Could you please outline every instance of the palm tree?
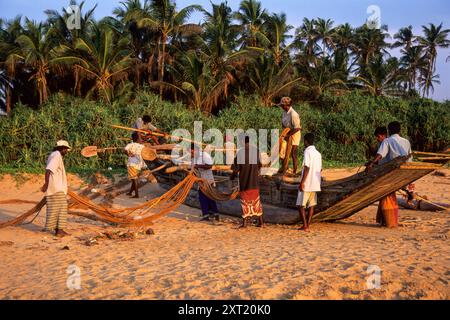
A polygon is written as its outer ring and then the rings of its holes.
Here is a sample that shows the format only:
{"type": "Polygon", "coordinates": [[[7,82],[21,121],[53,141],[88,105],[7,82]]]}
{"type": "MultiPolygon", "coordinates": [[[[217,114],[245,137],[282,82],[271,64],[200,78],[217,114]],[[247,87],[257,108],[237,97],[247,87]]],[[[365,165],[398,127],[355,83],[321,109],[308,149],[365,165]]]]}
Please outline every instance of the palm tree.
{"type": "MultiPolygon", "coordinates": [[[[79,7],[80,13],[80,23],[79,28],[70,29],[67,23],[70,17],[73,13],[68,11],[67,8],[62,8],[61,12],[49,9],[44,11],[47,16],[47,24],[50,26],[46,36],[52,41],[55,47],[62,45],[74,48],[78,38],[88,36],[90,31],[91,25],[94,21],[94,13],[97,7],[97,5],[83,13],[83,10],[85,5],[85,1],[81,1],[79,5],[76,0],[71,0],[70,5],[79,7]]],[[[61,88],[67,83],[66,87],[70,88],[73,86],[73,93],[79,96],[81,95],[80,88],[79,86],[74,86],[73,83],[81,83],[77,80],[79,79],[78,69],[74,68],[71,75],[67,73],[61,73],[63,79],[58,79],[58,87],[61,88]]]]}
{"type": "Polygon", "coordinates": [[[419,85],[423,92],[424,96],[429,96],[429,94],[434,92],[434,85],[436,84],[440,84],[440,76],[436,74],[433,74],[430,78],[427,66],[426,68],[422,69],[420,73],[418,81],[419,81],[419,85]]]}
{"type": "Polygon", "coordinates": [[[355,41],[354,45],[355,53],[357,57],[360,68],[364,68],[368,65],[371,60],[380,55],[387,53],[388,44],[386,40],[389,36],[387,26],[383,26],[379,29],[371,29],[366,26],[368,25],[364,25],[355,30],[355,41]]]}
{"type": "Polygon", "coordinates": [[[246,63],[251,55],[250,51],[243,49],[238,50],[238,36],[240,33],[240,26],[233,24],[233,13],[230,7],[225,2],[218,5],[212,4],[212,11],[203,10],[205,21],[202,26],[204,30],[203,35],[203,44],[201,47],[202,60],[207,62],[213,76],[223,87],[223,99],[225,100],[228,96],[230,86],[238,79],[242,77],[237,74],[243,70],[246,63]]]}
{"type": "Polygon", "coordinates": [[[215,59],[220,59],[224,58],[229,54],[237,49],[237,38],[240,32],[240,26],[236,25],[232,23],[233,18],[232,9],[225,3],[221,3],[220,5],[212,4],[212,11],[203,10],[205,21],[202,26],[204,30],[203,37],[212,55],[215,59]]]}
{"type": "Polygon", "coordinates": [[[320,49],[317,43],[319,38],[316,28],[316,22],[314,19],[310,20],[304,17],[303,23],[300,27],[296,29],[296,36],[295,40],[296,46],[300,48],[300,47],[304,48],[304,53],[308,61],[312,60],[315,65],[316,61],[316,54],[320,49]]]}
{"type": "Polygon", "coordinates": [[[350,63],[351,56],[351,52],[355,51],[354,42],[354,30],[349,23],[342,25],[335,28],[333,35],[333,41],[335,45],[334,58],[335,68],[348,75],[353,67],[354,62],[350,63]]]}
{"type": "Polygon", "coordinates": [[[164,82],[163,85],[176,90],[186,97],[188,105],[199,111],[210,113],[214,107],[218,104],[222,96],[226,94],[227,86],[227,77],[219,81],[214,76],[210,65],[199,56],[194,50],[181,54],[174,67],[170,66],[171,71],[174,75],[175,83],[164,82]]]}
{"type": "Polygon", "coordinates": [[[403,80],[400,73],[399,62],[397,58],[390,58],[386,61],[384,60],[382,55],[379,55],[371,60],[365,69],[363,74],[354,78],[357,82],[361,83],[364,91],[373,96],[398,96],[402,94],[401,83],[403,80]]]}
{"type": "Polygon", "coordinates": [[[68,27],[67,22],[72,13],[69,13],[66,8],[62,8],[61,12],[54,10],[49,9],[44,11],[47,16],[47,22],[50,27],[49,34],[48,36],[53,38],[53,41],[55,41],[55,45],[61,44],[70,45],[75,45],[76,39],[87,35],[89,31],[90,24],[94,21],[94,13],[97,7],[97,5],[90,9],[84,14],[82,14],[83,9],[86,1],[81,1],[79,5],[76,0],[71,0],[70,5],[78,6],[80,10],[80,28],[70,29],[68,27]]]}
{"type": "Polygon", "coordinates": [[[76,66],[74,67],[79,70],[81,80],[85,80],[90,87],[86,97],[90,97],[95,94],[110,103],[114,97],[114,85],[120,81],[124,84],[124,81],[127,77],[127,72],[133,61],[127,48],[129,42],[129,38],[121,38],[114,42],[114,31],[104,26],[103,27],[94,24],[91,37],[82,38],[78,38],[75,45],[75,50],[68,47],[64,47],[57,52],[58,56],[54,61],[76,66]]]}
{"type": "MultiPolygon", "coordinates": [[[[146,27],[158,33],[158,66],[159,72],[158,82],[164,82],[164,75],[166,56],[166,48],[168,39],[180,33],[185,33],[198,31],[198,25],[186,24],[186,21],[195,10],[201,11],[202,7],[198,5],[190,5],[178,11],[174,2],[170,0],[151,0],[148,11],[139,11],[133,16],[138,22],[138,27],[146,27]]],[[[163,85],[160,88],[160,96],[162,99],[163,91],[163,85]]]]}
{"type": "Polygon", "coordinates": [[[332,91],[336,93],[339,93],[347,90],[346,80],[346,74],[334,67],[333,62],[329,57],[322,60],[318,60],[317,66],[301,65],[298,66],[299,72],[303,77],[304,80],[299,87],[305,90],[314,102],[324,93],[327,91],[332,91]]]}
{"type": "Polygon", "coordinates": [[[147,76],[149,84],[153,80],[152,75],[155,53],[158,49],[156,44],[158,37],[158,33],[145,27],[139,27],[136,17],[142,17],[151,10],[149,0],[145,0],[142,2],[139,0],[127,0],[120,2],[121,5],[113,10],[114,18],[111,17],[111,24],[116,25],[115,29],[120,29],[121,33],[130,35],[131,39],[129,44],[129,48],[132,54],[132,57],[136,59],[136,63],[132,71],[130,72],[133,77],[136,88],[140,90],[142,76],[143,74],[147,76]]]}
{"type": "Polygon", "coordinates": [[[253,65],[253,67],[250,71],[250,83],[260,98],[264,106],[271,106],[272,101],[282,93],[290,89],[303,78],[293,75],[293,69],[290,61],[284,62],[280,67],[274,60],[273,56],[261,55],[253,65]]]}
{"type": "Polygon", "coordinates": [[[402,56],[400,60],[400,64],[405,71],[408,79],[408,91],[416,90],[416,82],[418,75],[419,71],[423,69],[426,65],[426,61],[425,61],[423,52],[423,48],[419,46],[414,46],[407,48],[401,50],[402,56]]]}
{"type": "Polygon", "coordinates": [[[264,22],[268,19],[268,14],[266,10],[262,8],[261,2],[254,0],[243,0],[240,4],[239,11],[235,13],[235,17],[240,23],[243,28],[243,42],[244,46],[257,47],[259,43],[262,46],[267,45],[269,41],[267,37],[262,30],[264,22]]]}
{"type": "Polygon", "coordinates": [[[269,41],[268,48],[272,54],[275,62],[277,65],[281,65],[282,60],[286,59],[290,59],[289,56],[290,45],[286,44],[287,40],[292,37],[292,36],[287,33],[294,28],[287,23],[287,19],[286,14],[282,13],[280,14],[273,14],[267,17],[266,21],[264,25],[264,33],[266,34],[269,41]]]}
{"type": "Polygon", "coordinates": [[[438,48],[448,48],[450,45],[450,41],[448,38],[450,31],[450,29],[443,29],[443,24],[441,23],[438,27],[430,22],[429,26],[422,26],[424,36],[418,37],[419,44],[425,49],[427,62],[428,67],[425,74],[422,75],[423,90],[423,94],[428,96],[429,93],[432,86],[433,78],[434,74],[436,70],[437,52],[438,48]]]}
{"type": "Polygon", "coordinates": [[[392,44],[392,48],[395,48],[402,47],[406,50],[407,50],[413,46],[416,42],[417,41],[417,37],[415,37],[413,32],[413,28],[410,24],[410,26],[403,28],[402,28],[394,35],[394,39],[397,40],[392,44]]]}
{"type": "Polygon", "coordinates": [[[322,57],[328,56],[327,55],[327,51],[335,48],[335,43],[334,45],[333,37],[335,30],[333,27],[333,23],[334,23],[331,19],[327,19],[327,20],[320,18],[318,18],[315,22],[315,32],[317,36],[317,40],[322,42],[322,57]]]}
{"type": "Polygon", "coordinates": [[[6,21],[0,20],[0,69],[2,73],[4,87],[5,89],[5,103],[6,113],[10,115],[12,100],[12,89],[18,84],[15,77],[16,73],[16,64],[8,65],[6,62],[9,55],[20,53],[20,48],[16,41],[17,38],[22,34],[23,30],[21,23],[21,16],[18,16],[12,20],[6,21]]]}

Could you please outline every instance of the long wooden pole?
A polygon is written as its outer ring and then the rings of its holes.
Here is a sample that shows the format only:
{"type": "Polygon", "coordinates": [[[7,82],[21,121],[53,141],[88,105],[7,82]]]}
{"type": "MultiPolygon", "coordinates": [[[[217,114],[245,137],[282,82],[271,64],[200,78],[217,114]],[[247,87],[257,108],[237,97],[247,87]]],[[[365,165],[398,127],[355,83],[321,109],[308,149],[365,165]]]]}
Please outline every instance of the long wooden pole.
{"type": "Polygon", "coordinates": [[[450,154],[446,153],[433,153],[427,152],[413,151],[413,154],[420,155],[426,155],[442,157],[449,157],[450,159],[450,154]]]}
{"type": "Polygon", "coordinates": [[[206,144],[196,142],[192,140],[180,137],[167,134],[158,133],[153,131],[133,128],[117,125],[111,125],[112,127],[125,130],[139,132],[148,134],[161,137],[167,137],[175,139],[179,139],[185,141],[197,144],[206,145],[206,144]]]}
{"type": "MultiPolygon", "coordinates": [[[[111,125],[111,127],[112,127],[125,130],[139,132],[162,137],[168,137],[185,141],[204,146],[208,146],[208,145],[204,143],[200,143],[189,139],[171,135],[167,134],[163,134],[155,132],[149,130],[145,130],[133,128],[117,125],[111,125]]],[[[214,150],[219,151],[223,151],[230,150],[232,149],[214,148],[214,150]]]]}

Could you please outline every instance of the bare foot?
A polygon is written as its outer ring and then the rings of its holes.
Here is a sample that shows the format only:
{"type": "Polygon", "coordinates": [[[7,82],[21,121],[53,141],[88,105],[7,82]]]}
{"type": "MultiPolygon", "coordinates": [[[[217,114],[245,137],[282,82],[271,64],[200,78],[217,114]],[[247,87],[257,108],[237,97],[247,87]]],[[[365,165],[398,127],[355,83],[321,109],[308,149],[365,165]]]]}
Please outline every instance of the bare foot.
{"type": "Polygon", "coordinates": [[[299,231],[310,232],[309,228],[306,227],[302,227],[298,229],[299,231]]]}

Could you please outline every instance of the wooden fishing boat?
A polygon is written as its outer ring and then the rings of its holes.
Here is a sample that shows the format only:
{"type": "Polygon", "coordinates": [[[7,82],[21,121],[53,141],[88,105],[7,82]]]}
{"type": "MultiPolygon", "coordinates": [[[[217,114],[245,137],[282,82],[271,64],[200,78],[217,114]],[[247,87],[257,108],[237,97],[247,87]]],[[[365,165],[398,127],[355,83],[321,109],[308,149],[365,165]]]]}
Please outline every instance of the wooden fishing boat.
{"type": "MultiPolygon", "coordinates": [[[[322,182],[322,191],[318,195],[318,204],[313,221],[334,221],[347,218],[389,194],[402,188],[428,174],[442,167],[444,164],[416,162],[407,162],[408,157],[401,157],[382,165],[375,167],[369,172],[361,172],[340,180],[322,182]]],[[[263,204],[265,221],[269,223],[282,224],[295,224],[300,220],[296,206],[299,179],[291,178],[279,175],[273,176],[262,176],[260,183],[260,193],[263,204]]],[[[170,173],[161,170],[155,174],[160,184],[165,188],[170,189],[186,177],[187,172],[183,170],[178,170],[170,173]]],[[[241,216],[240,202],[238,199],[224,202],[218,202],[219,213],[237,217],[241,216]]],[[[229,181],[229,171],[215,170],[215,176],[219,191],[229,192],[232,187],[237,185],[237,181],[229,181]]],[[[184,203],[194,207],[200,207],[197,192],[193,189],[184,203]]],[[[167,160],[158,160],[158,165],[167,160]]]]}

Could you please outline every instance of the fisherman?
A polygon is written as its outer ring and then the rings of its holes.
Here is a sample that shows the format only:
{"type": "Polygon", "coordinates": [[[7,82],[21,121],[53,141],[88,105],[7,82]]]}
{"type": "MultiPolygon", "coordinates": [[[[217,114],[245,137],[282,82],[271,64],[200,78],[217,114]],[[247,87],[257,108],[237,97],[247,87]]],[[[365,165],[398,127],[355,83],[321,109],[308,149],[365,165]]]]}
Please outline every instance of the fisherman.
{"type": "MultiPolygon", "coordinates": [[[[141,118],[138,118],[133,126],[133,128],[146,131],[160,133],[162,132],[155,126],[151,123],[151,118],[149,115],[145,115],[141,118]]],[[[157,137],[152,135],[144,134],[146,133],[139,132],[142,141],[146,141],[150,139],[152,139],[155,143],[159,143],[159,141],[157,137]]]]}
{"type": "MultiPolygon", "coordinates": [[[[374,134],[377,141],[379,143],[378,148],[380,147],[383,142],[388,136],[388,132],[385,126],[381,126],[376,128],[374,134]]],[[[385,160],[387,159],[381,160],[375,164],[381,164],[387,161],[385,160]]],[[[371,160],[365,164],[366,167],[370,164],[371,160]]]]}
{"type": "MultiPolygon", "coordinates": [[[[412,154],[411,145],[408,140],[400,136],[401,128],[401,124],[395,120],[388,125],[389,137],[382,141],[374,159],[366,164],[366,172],[370,171],[376,163],[380,163],[381,164],[392,160],[398,157],[407,156],[412,154]]],[[[398,204],[395,191],[380,200],[376,220],[381,226],[385,226],[389,228],[394,228],[398,226],[398,204]]],[[[411,156],[407,161],[412,161],[411,156]]]]}
{"type": "Polygon", "coordinates": [[[377,127],[374,133],[375,136],[377,141],[381,144],[388,136],[388,132],[385,126],[379,126],[381,127],[377,127]]]}
{"type": "Polygon", "coordinates": [[[42,192],[46,193],[47,209],[45,231],[54,232],[57,237],[69,236],[70,234],[65,231],[67,223],[68,208],[67,197],[68,188],[67,183],[67,178],[65,169],[63,159],[71,148],[67,141],[61,140],[57,142],[53,152],[49,155],[46,166],[45,182],[41,189],[42,192]]]}
{"type": "MultiPolygon", "coordinates": [[[[301,122],[299,114],[292,108],[292,99],[289,97],[283,97],[278,105],[283,109],[282,119],[282,123],[283,129],[287,128],[291,129],[284,138],[286,143],[283,143],[282,150],[280,150],[280,154],[284,155],[284,157],[290,157],[286,154],[287,144],[291,136],[292,138],[292,147],[291,154],[293,162],[293,175],[297,175],[298,163],[298,148],[300,143],[301,137],[301,122]]],[[[284,175],[288,168],[289,164],[287,161],[281,170],[284,175]]]]}
{"type": "Polygon", "coordinates": [[[296,204],[299,208],[300,217],[303,223],[303,227],[298,229],[309,233],[309,229],[314,213],[314,209],[317,204],[317,193],[321,191],[321,181],[322,161],[322,157],[319,151],[315,148],[314,143],[315,137],[313,133],[309,133],[304,136],[304,142],[305,148],[302,166],[302,172],[301,181],[299,187],[299,191],[296,204]],[[306,213],[306,208],[310,209],[307,217],[306,213]]]}
{"type": "Polygon", "coordinates": [[[145,146],[141,143],[141,139],[140,135],[135,131],[132,136],[133,142],[128,144],[125,148],[125,152],[126,152],[128,156],[127,169],[128,173],[128,177],[131,182],[130,190],[126,195],[132,196],[134,190],[135,194],[134,198],[139,198],[138,183],[138,178],[140,173],[142,169],[146,167],[146,165],[143,159],[141,153],[145,146]]]}
{"type": "Polygon", "coordinates": [[[233,181],[239,173],[239,182],[241,203],[242,215],[242,223],[241,228],[245,228],[247,225],[247,220],[252,217],[257,217],[259,222],[258,227],[264,227],[263,216],[263,208],[260,200],[259,183],[259,179],[261,164],[258,151],[255,146],[250,144],[250,140],[249,136],[245,136],[244,141],[244,147],[238,151],[232,167],[233,172],[230,178],[233,181]]]}
{"type": "MultiPolygon", "coordinates": [[[[211,186],[215,187],[215,182],[213,172],[212,173],[213,160],[210,154],[205,150],[201,150],[201,146],[191,142],[191,155],[193,158],[192,164],[194,169],[197,169],[200,175],[200,178],[205,179],[211,186]]],[[[213,221],[213,219],[220,222],[219,212],[215,200],[208,198],[208,196],[203,193],[199,187],[198,192],[199,200],[201,207],[202,213],[202,217],[201,221],[213,221]]]]}

